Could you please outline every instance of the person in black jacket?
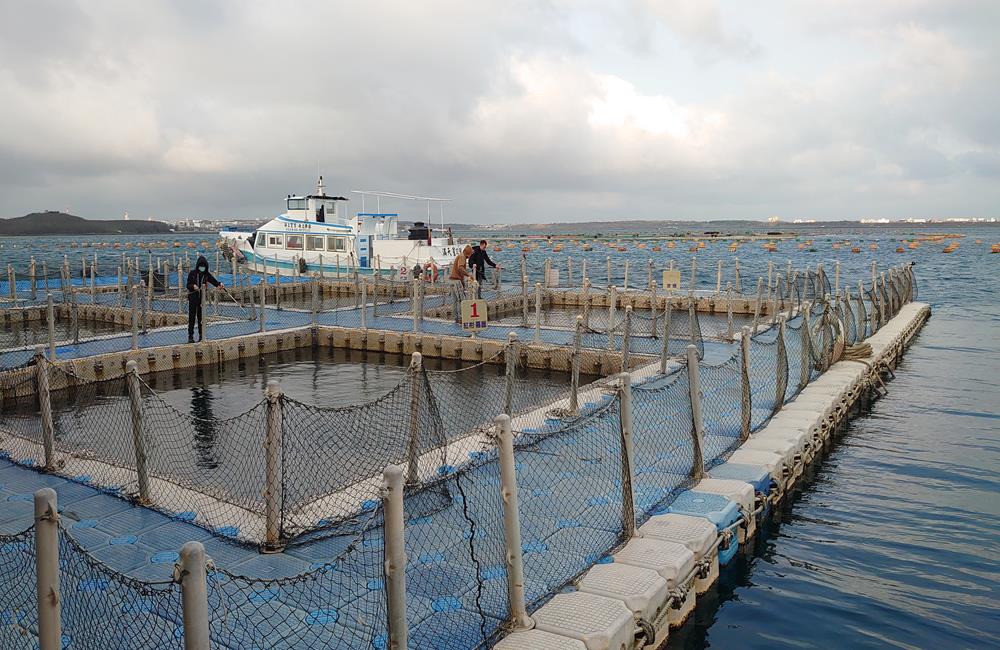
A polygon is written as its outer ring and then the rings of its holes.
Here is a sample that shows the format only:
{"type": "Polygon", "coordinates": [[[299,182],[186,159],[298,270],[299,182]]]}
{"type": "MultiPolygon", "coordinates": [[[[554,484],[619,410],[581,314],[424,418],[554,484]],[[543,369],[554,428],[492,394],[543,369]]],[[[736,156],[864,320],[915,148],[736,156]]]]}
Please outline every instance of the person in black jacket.
{"type": "Polygon", "coordinates": [[[198,340],[201,341],[203,337],[202,314],[202,289],[205,284],[210,284],[216,287],[224,286],[209,271],[208,260],[203,256],[199,256],[195,266],[188,274],[186,286],[188,292],[189,310],[188,333],[188,343],[194,343],[194,329],[196,320],[198,327],[198,340]]]}
{"type": "Polygon", "coordinates": [[[482,298],[481,293],[482,285],[485,280],[485,267],[488,265],[493,268],[503,268],[491,260],[487,252],[488,244],[486,240],[481,240],[478,245],[473,247],[473,252],[468,261],[469,267],[475,269],[475,277],[479,287],[477,293],[477,298],[482,298]]]}

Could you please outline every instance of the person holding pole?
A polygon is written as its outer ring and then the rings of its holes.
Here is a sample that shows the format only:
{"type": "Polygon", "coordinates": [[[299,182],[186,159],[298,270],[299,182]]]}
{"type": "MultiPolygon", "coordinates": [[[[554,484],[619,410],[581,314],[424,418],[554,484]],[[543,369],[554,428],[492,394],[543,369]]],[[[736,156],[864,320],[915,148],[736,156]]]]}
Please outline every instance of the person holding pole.
{"type": "Polygon", "coordinates": [[[488,244],[484,238],[478,245],[472,248],[472,253],[468,260],[469,266],[475,269],[475,278],[478,284],[477,291],[477,299],[482,299],[481,288],[485,281],[485,269],[486,265],[499,270],[501,266],[495,263],[489,256],[487,252],[488,244]]]}
{"type": "Polygon", "coordinates": [[[454,317],[456,323],[461,323],[461,303],[465,294],[465,279],[470,275],[467,269],[468,261],[473,252],[473,248],[467,244],[453,261],[450,268],[449,281],[451,287],[454,317]]]}
{"type": "Polygon", "coordinates": [[[202,310],[202,296],[204,285],[209,284],[216,287],[225,287],[209,272],[208,261],[204,256],[199,256],[195,266],[188,274],[186,285],[188,293],[189,308],[188,313],[188,343],[194,343],[194,329],[196,320],[198,327],[198,340],[201,341],[203,337],[202,310]]]}

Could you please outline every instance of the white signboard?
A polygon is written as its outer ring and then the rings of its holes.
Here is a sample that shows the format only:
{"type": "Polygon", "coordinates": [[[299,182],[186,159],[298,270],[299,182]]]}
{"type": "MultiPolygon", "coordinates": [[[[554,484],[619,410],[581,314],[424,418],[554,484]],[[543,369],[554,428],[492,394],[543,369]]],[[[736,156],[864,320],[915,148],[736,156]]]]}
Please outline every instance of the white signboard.
{"type": "Polygon", "coordinates": [[[676,270],[664,270],[662,273],[662,285],[663,289],[674,290],[680,290],[680,270],[674,269],[676,270]]]}
{"type": "Polygon", "coordinates": [[[477,332],[487,328],[488,324],[487,304],[485,300],[479,299],[475,300],[463,300],[461,304],[461,322],[463,330],[477,332]]]}

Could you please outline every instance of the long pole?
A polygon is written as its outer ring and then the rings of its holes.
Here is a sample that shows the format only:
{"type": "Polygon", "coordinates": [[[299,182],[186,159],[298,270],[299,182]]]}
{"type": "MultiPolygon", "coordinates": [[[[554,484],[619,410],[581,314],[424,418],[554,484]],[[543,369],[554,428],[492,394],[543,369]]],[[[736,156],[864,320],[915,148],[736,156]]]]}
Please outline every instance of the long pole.
{"type": "Polygon", "coordinates": [[[398,650],[406,650],[408,642],[408,629],[406,615],[406,580],[405,571],[407,562],[404,537],[403,470],[398,466],[387,466],[383,472],[383,511],[385,524],[384,545],[384,566],[388,620],[389,649],[398,650]]]}
{"type": "Polygon", "coordinates": [[[266,391],[267,411],[266,430],[264,445],[265,451],[265,537],[264,550],[273,552],[279,550],[281,531],[281,506],[283,498],[282,463],[281,454],[282,446],[282,391],[278,380],[269,380],[266,391]]]}
{"type": "Polygon", "coordinates": [[[689,388],[689,394],[692,416],[692,428],[693,460],[690,476],[697,481],[705,477],[703,453],[704,428],[701,405],[700,375],[697,348],[691,344],[687,348],[687,361],[689,388]]]}
{"type": "Polygon", "coordinates": [[[634,497],[635,474],[634,459],[633,422],[631,379],[630,373],[626,371],[620,374],[620,419],[622,450],[623,503],[623,533],[626,538],[634,537],[636,525],[634,497]]]}
{"type": "Polygon", "coordinates": [[[524,630],[532,628],[534,624],[527,612],[525,601],[525,580],[524,575],[515,463],[513,448],[513,435],[509,414],[500,414],[495,420],[498,437],[498,451],[501,474],[501,494],[503,506],[504,535],[507,576],[508,598],[514,630],[524,630]]]}
{"type": "Polygon", "coordinates": [[[56,492],[51,488],[46,487],[35,492],[33,497],[35,529],[36,595],[39,650],[58,650],[62,649],[60,583],[59,568],[59,518],[56,492]]]}
{"type": "Polygon", "coordinates": [[[409,371],[409,379],[411,388],[409,410],[409,427],[406,480],[407,485],[417,485],[419,478],[418,474],[420,449],[420,410],[423,379],[422,353],[413,351],[409,371]]]}
{"type": "Polygon", "coordinates": [[[210,650],[210,640],[208,617],[207,575],[205,550],[201,542],[189,541],[183,545],[179,553],[178,570],[178,580],[181,585],[182,612],[185,650],[210,650]]]}

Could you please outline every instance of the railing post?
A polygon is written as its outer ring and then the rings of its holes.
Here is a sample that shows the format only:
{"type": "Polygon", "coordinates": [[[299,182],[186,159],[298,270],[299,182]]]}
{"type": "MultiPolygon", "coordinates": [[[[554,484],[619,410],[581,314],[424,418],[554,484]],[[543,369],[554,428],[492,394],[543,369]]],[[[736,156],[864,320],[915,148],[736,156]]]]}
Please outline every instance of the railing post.
{"type": "Polygon", "coordinates": [[[583,289],[582,293],[583,305],[582,315],[583,319],[583,325],[589,328],[591,304],[591,296],[590,292],[591,284],[588,278],[584,277],[582,283],[583,289]]]}
{"type": "Polygon", "coordinates": [[[56,492],[51,488],[46,487],[34,492],[36,587],[39,650],[62,650],[60,581],[59,570],[59,518],[56,492]]]}
{"type": "Polygon", "coordinates": [[[775,397],[772,409],[772,415],[776,414],[784,406],[787,389],[788,376],[787,353],[785,340],[786,326],[786,315],[782,315],[778,321],[778,328],[776,342],[776,378],[775,397]]]}
{"type": "Polygon", "coordinates": [[[691,275],[689,288],[692,295],[696,288],[697,272],[697,259],[696,255],[692,255],[691,266],[691,275]]]}
{"type": "Polygon", "coordinates": [[[542,298],[542,284],[536,282],[535,287],[535,308],[534,331],[534,336],[533,340],[536,344],[540,342],[542,298]]]}
{"type": "Polygon", "coordinates": [[[652,337],[655,338],[658,330],[658,302],[657,285],[654,279],[649,282],[650,298],[650,307],[651,321],[650,332],[652,337]]]}
{"type": "Polygon", "coordinates": [[[809,330],[810,326],[809,322],[811,310],[811,303],[805,302],[802,307],[801,313],[802,319],[801,329],[800,362],[800,374],[798,387],[800,390],[808,384],[811,373],[811,335],[809,330]]]}
{"type": "Polygon", "coordinates": [[[137,304],[138,295],[137,286],[134,284],[131,288],[130,305],[131,342],[131,350],[138,350],[138,344],[139,322],[137,304]]]}
{"type": "Polygon", "coordinates": [[[567,280],[566,284],[567,288],[573,288],[573,265],[571,256],[567,256],[566,263],[567,261],[567,280]]]}
{"type": "Polygon", "coordinates": [[[71,315],[71,327],[73,343],[78,345],[80,332],[79,323],[79,306],[76,291],[71,287],[71,301],[70,305],[71,315]]]}
{"type": "Polygon", "coordinates": [[[670,298],[666,296],[663,321],[663,330],[661,350],[660,361],[660,374],[666,374],[666,369],[669,352],[670,325],[672,306],[670,298]]]}
{"type": "Polygon", "coordinates": [[[57,355],[56,346],[54,305],[53,298],[50,292],[47,292],[46,301],[46,309],[47,331],[49,347],[49,358],[54,361],[57,355]]]}
{"type": "Polygon", "coordinates": [[[8,285],[8,294],[11,301],[16,301],[16,277],[14,269],[11,263],[7,265],[8,285]]]}
{"type": "Polygon", "coordinates": [[[623,292],[627,290],[629,285],[628,282],[629,270],[630,262],[627,257],[624,262],[623,288],[623,292]]]}
{"type": "Polygon", "coordinates": [[[516,333],[512,331],[508,333],[508,343],[504,350],[505,368],[505,391],[503,408],[504,412],[509,413],[513,412],[514,391],[516,377],[517,359],[517,344],[518,338],[516,333]]]}
{"type": "MultiPolygon", "coordinates": [[[[527,328],[528,326],[528,316],[529,308],[528,304],[529,298],[528,299],[527,280],[528,282],[527,276],[522,274],[521,279],[521,311],[522,321],[521,326],[527,328]]],[[[524,261],[522,258],[522,266],[524,261]]]]}
{"type": "Polygon", "coordinates": [[[507,587],[509,604],[514,630],[526,630],[534,627],[534,623],[527,613],[525,601],[525,585],[518,501],[518,492],[513,445],[513,437],[510,416],[502,413],[495,420],[498,436],[498,450],[501,479],[501,495],[503,504],[504,538],[506,549],[507,587]]]}
{"type": "Polygon", "coordinates": [[[581,281],[584,282],[588,281],[587,264],[587,260],[585,257],[581,262],[581,281]]]}
{"type": "Polygon", "coordinates": [[[734,269],[735,287],[737,292],[741,294],[743,293],[741,278],[740,262],[738,257],[734,257],[734,269]]]}
{"type": "Polygon", "coordinates": [[[582,344],[583,317],[578,315],[575,321],[575,325],[573,345],[571,360],[571,377],[569,407],[569,411],[574,415],[579,412],[579,389],[581,352],[582,344]]]}
{"type": "Polygon", "coordinates": [[[37,299],[37,286],[36,263],[34,256],[30,258],[29,268],[30,290],[31,300],[33,301],[37,299]]]}
{"type": "Polygon", "coordinates": [[[653,262],[652,258],[647,258],[647,286],[651,286],[653,283],[653,262]]]}
{"type": "Polygon", "coordinates": [[[622,342],[621,359],[621,372],[628,372],[630,365],[630,350],[631,334],[632,312],[632,305],[628,304],[625,310],[624,329],[622,342]]]}
{"type": "Polygon", "coordinates": [[[266,329],[266,275],[263,275],[260,284],[258,285],[260,290],[259,303],[259,320],[258,327],[259,333],[264,333],[266,329]]]}
{"type": "Polygon", "coordinates": [[[754,307],[754,310],[752,326],[753,331],[756,332],[759,322],[760,313],[763,300],[763,277],[759,277],[757,287],[757,295],[754,307]]]}
{"type": "Polygon", "coordinates": [[[418,473],[420,450],[420,413],[423,377],[422,354],[418,352],[413,352],[409,369],[410,393],[407,460],[406,477],[406,485],[417,485],[419,481],[418,473]]]}
{"type": "Polygon", "coordinates": [[[141,390],[137,362],[131,359],[126,364],[126,378],[130,404],[131,421],[135,463],[138,487],[138,500],[140,504],[147,505],[151,503],[147,470],[146,465],[146,458],[142,420],[142,405],[141,390]]]}
{"type": "Polygon", "coordinates": [[[609,284],[608,295],[609,300],[608,309],[607,340],[606,347],[609,351],[613,349],[613,332],[616,327],[615,323],[617,307],[617,290],[615,286],[609,284]]]}
{"type": "Polygon", "coordinates": [[[840,262],[838,259],[835,263],[834,293],[836,294],[839,293],[840,277],[840,262]]]}
{"type": "Polygon", "coordinates": [[[689,336],[690,344],[696,346],[699,344],[698,335],[698,329],[696,326],[697,318],[696,314],[695,299],[692,291],[690,296],[688,310],[688,318],[689,336]]]}
{"type": "Polygon", "coordinates": [[[752,401],[750,381],[750,352],[752,329],[744,325],[740,342],[741,374],[741,418],[740,439],[744,441],[749,440],[752,416],[752,401]]]}
{"type": "Polygon", "coordinates": [[[362,281],[360,284],[360,303],[361,312],[360,310],[361,330],[367,330],[367,281],[362,281]]]}
{"type": "Polygon", "coordinates": [[[265,444],[265,486],[264,490],[265,504],[265,537],[263,551],[268,552],[276,552],[280,550],[281,528],[281,511],[283,498],[282,463],[282,391],[278,380],[269,380],[266,388],[267,412],[265,444]]]}
{"type": "Polygon", "coordinates": [[[607,280],[606,287],[612,287],[612,276],[610,256],[606,256],[606,268],[607,280]]]}
{"type": "Polygon", "coordinates": [[[182,260],[177,260],[177,280],[178,284],[177,289],[178,313],[183,315],[184,309],[184,293],[186,289],[183,274],[183,264],[182,260]]]}
{"type": "Polygon", "coordinates": [[[319,286],[317,278],[313,274],[310,281],[310,296],[311,318],[311,325],[315,328],[318,324],[318,300],[319,286]]]}
{"type": "Polygon", "coordinates": [[[727,282],[726,290],[727,292],[727,340],[731,341],[734,336],[733,307],[734,296],[732,282],[727,282]]]}
{"type": "Polygon", "coordinates": [[[91,265],[90,272],[90,286],[91,300],[92,304],[96,304],[96,274],[95,265],[91,265]]]}
{"type": "Polygon", "coordinates": [[[721,294],[722,281],[723,261],[720,259],[717,264],[716,294],[721,294]]]}
{"type": "Polygon", "coordinates": [[[631,376],[629,372],[625,371],[619,374],[620,384],[620,420],[622,449],[623,517],[623,534],[626,539],[633,537],[636,529],[636,519],[634,495],[635,476],[631,376]]]}
{"type": "MultiPolygon", "coordinates": [[[[769,317],[771,324],[776,322],[779,310],[778,302],[779,298],[777,288],[780,283],[782,278],[781,274],[776,274],[775,290],[771,295],[771,302],[769,306],[769,310],[770,312],[769,317]]],[[[788,286],[786,281],[786,287],[788,286]]]]}
{"type": "Polygon", "coordinates": [[[687,362],[689,389],[689,394],[692,416],[693,461],[691,471],[691,479],[698,480],[705,477],[703,452],[704,430],[701,402],[700,374],[697,347],[690,344],[687,348],[687,362]]]}
{"type": "Polygon", "coordinates": [[[544,262],[543,271],[543,283],[545,287],[550,287],[554,285],[550,282],[551,271],[551,258],[546,258],[544,262]]]}
{"type": "Polygon", "coordinates": [[[184,650],[210,650],[210,639],[208,617],[207,573],[205,550],[201,542],[189,541],[182,546],[174,572],[174,580],[180,584],[181,590],[184,650]]]}
{"type": "Polygon", "coordinates": [[[408,627],[406,615],[406,584],[405,571],[407,562],[404,535],[403,482],[403,469],[398,466],[387,466],[383,472],[383,514],[385,523],[384,534],[384,568],[388,617],[388,647],[392,650],[406,650],[408,642],[408,627]]]}

